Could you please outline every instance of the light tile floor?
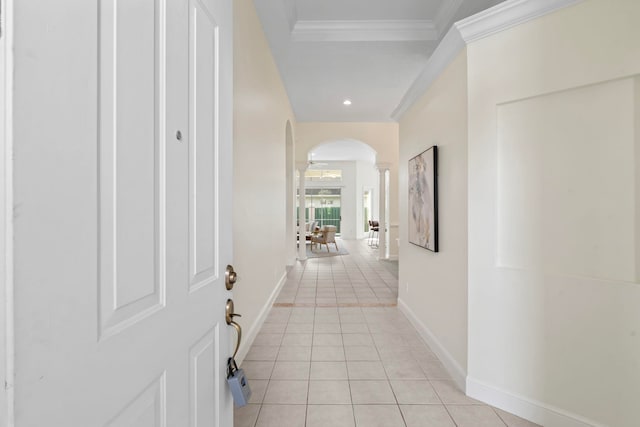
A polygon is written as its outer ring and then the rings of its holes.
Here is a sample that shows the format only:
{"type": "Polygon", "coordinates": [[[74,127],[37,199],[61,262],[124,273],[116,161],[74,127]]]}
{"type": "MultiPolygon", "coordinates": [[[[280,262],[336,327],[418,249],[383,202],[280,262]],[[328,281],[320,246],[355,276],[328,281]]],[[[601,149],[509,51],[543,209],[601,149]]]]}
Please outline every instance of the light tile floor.
{"type": "Polygon", "coordinates": [[[392,264],[376,261],[377,250],[370,248],[365,241],[338,241],[349,250],[349,255],[309,259],[292,268],[288,279],[242,365],[250,382],[253,393],[249,406],[235,409],[235,427],[474,427],[535,427],[531,423],[467,397],[457,389],[441,363],[396,306],[397,292],[397,271],[392,264]]]}

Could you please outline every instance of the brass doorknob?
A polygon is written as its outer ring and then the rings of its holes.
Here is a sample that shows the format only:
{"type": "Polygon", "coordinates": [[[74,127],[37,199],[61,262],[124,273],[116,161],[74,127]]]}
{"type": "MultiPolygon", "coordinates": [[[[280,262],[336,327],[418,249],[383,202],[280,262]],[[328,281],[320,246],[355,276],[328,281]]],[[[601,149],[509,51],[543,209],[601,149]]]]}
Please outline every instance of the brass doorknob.
{"type": "Polygon", "coordinates": [[[225,313],[225,319],[227,324],[234,327],[237,332],[237,340],[234,352],[232,358],[235,358],[239,348],[241,342],[242,332],[241,326],[233,320],[233,317],[241,317],[241,315],[234,313],[234,304],[232,299],[228,299],[226,304],[225,313]]]}
{"type": "Polygon", "coordinates": [[[227,265],[225,272],[225,285],[227,290],[232,290],[233,287],[237,280],[237,275],[232,265],[227,265]]]}

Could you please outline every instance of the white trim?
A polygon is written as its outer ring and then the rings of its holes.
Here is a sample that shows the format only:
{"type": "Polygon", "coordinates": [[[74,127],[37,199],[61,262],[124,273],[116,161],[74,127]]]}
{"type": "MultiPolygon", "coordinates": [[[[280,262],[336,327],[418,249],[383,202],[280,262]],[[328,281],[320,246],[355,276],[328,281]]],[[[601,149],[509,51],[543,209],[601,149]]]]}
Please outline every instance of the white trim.
{"type": "Polygon", "coordinates": [[[293,42],[311,42],[344,41],[348,42],[361,41],[434,41],[438,39],[439,33],[433,21],[429,20],[371,20],[367,21],[343,20],[316,20],[312,21],[298,20],[290,33],[293,42]]]}
{"type": "Polygon", "coordinates": [[[260,311],[256,319],[247,331],[247,332],[243,334],[243,338],[236,358],[238,365],[242,363],[264,323],[275,301],[286,281],[287,277],[286,270],[282,275],[265,304],[260,311]]]}
{"type": "Polygon", "coordinates": [[[428,60],[426,66],[409,88],[396,108],[390,116],[395,120],[399,120],[404,114],[428,89],[447,67],[458,55],[465,47],[465,43],[456,27],[451,27],[428,60]]]}
{"type": "Polygon", "coordinates": [[[553,406],[509,392],[475,379],[471,377],[467,377],[467,384],[466,388],[468,396],[476,399],[543,426],[548,427],[607,427],[604,425],[553,406]]]}
{"type": "Polygon", "coordinates": [[[4,339],[0,343],[0,349],[3,353],[2,358],[4,363],[0,370],[4,378],[2,400],[0,412],[3,416],[0,424],[11,427],[15,425],[14,403],[15,351],[14,305],[13,238],[13,104],[13,75],[14,71],[13,52],[13,0],[0,0],[2,8],[1,22],[2,32],[0,40],[0,64],[3,68],[0,74],[0,91],[3,104],[0,110],[0,164],[3,170],[0,180],[0,238],[2,242],[0,249],[0,255],[4,273],[0,280],[0,301],[4,304],[0,308],[3,317],[0,322],[4,327],[1,333],[4,339]]]}
{"type": "Polygon", "coordinates": [[[454,17],[457,11],[458,11],[464,0],[449,0],[447,1],[443,1],[434,19],[436,26],[438,30],[441,35],[449,26],[450,22],[454,17]]]}
{"type": "Polygon", "coordinates": [[[435,335],[430,331],[426,325],[419,320],[415,314],[403,300],[398,298],[398,308],[402,311],[431,349],[437,356],[444,366],[447,371],[451,376],[456,385],[464,392],[466,392],[466,373],[462,366],[455,360],[447,350],[439,341],[435,335]]]}
{"type": "Polygon", "coordinates": [[[472,42],[503,31],[510,28],[524,23],[566,7],[582,2],[583,0],[509,0],[453,24],[459,31],[466,43],[472,42]]]}
{"type": "Polygon", "coordinates": [[[584,0],[508,0],[491,8],[455,23],[450,29],[438,45],[422,71],[407,91],[396,108],[391,115],[392,119],[399,121],[406,112],[423,95],[446,68],[470,42],[483,38],[566,7],[582,2],[584,0]]]}

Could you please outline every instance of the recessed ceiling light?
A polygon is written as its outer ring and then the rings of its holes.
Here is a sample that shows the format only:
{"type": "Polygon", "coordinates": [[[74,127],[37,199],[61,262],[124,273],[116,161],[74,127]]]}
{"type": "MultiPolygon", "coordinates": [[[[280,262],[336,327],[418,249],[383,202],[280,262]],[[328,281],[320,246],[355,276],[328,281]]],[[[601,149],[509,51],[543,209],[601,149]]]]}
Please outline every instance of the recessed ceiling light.
{"type": "Polygon", "coordinates": [[[343,101],[343,105],[348,106],[352,104],[352,101],[350,99],[346,99],[343,101]]]}

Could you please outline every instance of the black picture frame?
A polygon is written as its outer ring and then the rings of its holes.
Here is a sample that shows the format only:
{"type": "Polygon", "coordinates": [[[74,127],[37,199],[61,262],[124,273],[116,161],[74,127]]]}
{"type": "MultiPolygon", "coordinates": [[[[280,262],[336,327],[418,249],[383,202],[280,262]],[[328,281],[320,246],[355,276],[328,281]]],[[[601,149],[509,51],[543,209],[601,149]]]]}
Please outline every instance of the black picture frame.
{"type": "Polygon", "coordinates": [[[434,145],[409,160],[408,179],[409,192],[408,197],[408,242],[434,252],[439,252],[438,225],[438,147],[434,145]]]}

